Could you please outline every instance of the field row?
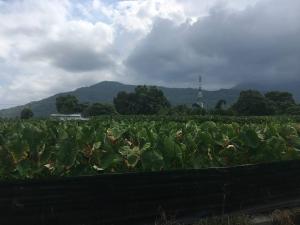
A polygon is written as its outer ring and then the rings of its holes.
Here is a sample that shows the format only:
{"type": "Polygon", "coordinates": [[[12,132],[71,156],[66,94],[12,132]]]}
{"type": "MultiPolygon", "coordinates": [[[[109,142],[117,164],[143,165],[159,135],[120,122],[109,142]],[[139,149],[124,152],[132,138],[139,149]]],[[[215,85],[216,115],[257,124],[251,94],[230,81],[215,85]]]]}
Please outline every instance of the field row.
{"type": "Polygon", "coordinates": [[[63,122],[42,120],[38,121],[0,121],[0,179],[21,179],[54,176],[67,176],[90,175],[106,172],[153,171],[193,168],[201,168],[225,166],[295,159],[300,159],[300,126],[292,122],[279,122],[272,121],[259,124],[249,123],[242,123],[198,122],[191,120],[186,122],[139,120],[126,119],[114,121],[101,119],[87,122],[63,122]]]}

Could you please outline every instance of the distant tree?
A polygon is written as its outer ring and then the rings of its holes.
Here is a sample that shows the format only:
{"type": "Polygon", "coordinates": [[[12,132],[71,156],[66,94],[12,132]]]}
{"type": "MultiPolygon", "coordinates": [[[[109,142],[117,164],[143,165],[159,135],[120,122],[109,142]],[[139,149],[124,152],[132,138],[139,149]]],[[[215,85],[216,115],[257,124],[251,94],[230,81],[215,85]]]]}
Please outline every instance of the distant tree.
{"type": "Polygon", "coordinates": [[[227,105],[226,104],[226,100],[222,99],[218,101],[215,107],[215,110],[223,110],[223,106],[227,105]]]}
{"type": "Polygon", "coordinates": [[[245,91],[242,91],[237,101],[232,107],[233,110],[239,115],[249,116],[254,115],[258,116],[263,115],[270,115],[274,114],[275,110],[274,105],[259,92],[254,90],[249,90],[245,91]]]}
{"type": "Polygon", "coordinates": [[[111,115],[116,114],[116,111],[113,105],[108,104],[94,103],[88,107],[83,111],[83,115],[87,117],[93,116],[106,115],[111,115]]]}
{"type": "Polygon", "coordinates": [[[201,107],[193,107],[191,110],[190,115],[206,115],[207,113],[206,109],[201,107]]]}
{"type": "Polygon", "coordinates": [[[58,112],[60,113],[67,114],[78,113],[82,111],[82,109],[77,98],[75,96],[71,95],[66,95],[64,96],[60,96],[56,98],[56,107],[58,112]]]}
{"type": "Polygon", "coordinates": [[[227,110],[224,109],[224,107],[226,104],[226,100],[222,99],[220,99],[216,104],[214,108],[214,110],[213,108],[210,112],[211,114],[222,115],[227,115],[227,110]]]}
{"type": "Polygon", "coordinates": [[[123,91],[122,91],[117,94],[118,95],[114,98],[113,103],[114,101],[114,105],[118,113],[127,115],[130,114],[134,114],[133,110],[134,108],[134,102],[135,104],[134,98],[134,94],[132,93],[127,93],[123,91]]]}
{"type": "Polygon", "coordinates": [[[267,92],[265,95],[265,97],[272,101],[277,102],[284,102],[289,104],[294,105],[296,104],[292,94],[288,92],[281,92],[277,91],[273,91],[271,92],[267,92]]]}
{"type": "Polygon", "coordinates": [[[300,105],[295,105],[293,106],[292,106],[286,109],[286,114],[293,115],[300,115],[300,105]]]}
{"type": "Polygon", "coordinates": [[[29,119],[33,117],[34,116],[33,111],[29,108],[25,108],[21,111],[20,118],[23,119],[29,119]]]}
{"type": "Polygon", "coordinates": [[[152,86],[147,86],[137,86],[133,93],[119,92],[114,99],[114,105],[117,111],[121,114],[142,114],[146,115],[155,114],[159,112],[163,108],[169,108],[170,104],[164,95],[163,92],[156,87],[152,86]]]}
{"type": "Polygon", "coordinates": [[[268,100],[272,102],[275,107],[276,114],[283,114],[287,113],[287,109],[292,107],[296,105],[295,101],[292,94],[288,92],[285,92],[273,91],[265,94],[265,96],[268,100]]]}
{"type": "Polygon", "coordinates": [[[182,105],[178,105],[173,107],[172,110],[175,114],[178,114],[187,115],[191,114],[192,110],[192,108],[188,107],[188,106],[184,104],[182,105]]]}
{"type": "Polygon", "coordinates": [[[90,103],[89,102],[85,102],[83,103],[79,103],[77,107],[78,110],[77,111],[81,113],[83,113],[90,107],[90,103]]]}

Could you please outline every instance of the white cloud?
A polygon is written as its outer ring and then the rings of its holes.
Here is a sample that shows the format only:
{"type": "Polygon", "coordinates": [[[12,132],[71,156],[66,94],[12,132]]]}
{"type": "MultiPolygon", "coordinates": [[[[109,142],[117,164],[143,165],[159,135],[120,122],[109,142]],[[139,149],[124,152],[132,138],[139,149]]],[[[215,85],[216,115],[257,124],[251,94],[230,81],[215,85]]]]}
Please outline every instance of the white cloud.
{"type": "Polygon", "coordinates": [[[113,30],[107,25],[101,22],[98,22],[94,24],[84,21],[70,21],[63,24],[48,36],[41,44],[37,44],[32,50],[26,52],[23,57],[24,60],[34,60],[47,61],[51,64],[65,70],[73,72],[78,72],[101,69],[112,66],[117,58],[113,56],[113,43],[114,39],[113,34],[113,30]]]}
{"type": "Polygon", "coordinates": [[[33,100],[37,100],[57,92],[65,91],[106,79],[113,80],[112,74],[116,70],[112,67],[118,63],[113,51],[114,33],[112,27],[100,21],[94,23],[73,17],[70,12],[74,9],[70,2],[58,0],[50,1],[28,1],[17,1],[1,3],[0,16],[0,65],[1,71],[0,90],[1,107],[24,103],[33,100]]]}
{"type": "Polygon", "coordinates": [[[111,19],[111,22],[115,25],[119,26],[131,32],[139,31],[146,32],[150,30],[153,23],[153,18],[157,17],[174,20],[179,23],[186,19],[182,5],[175,0],[159,0],[127,1],[119,1],[115,4],[111,5],[105,5],[99,0],[93,0],[93,8],[106,16],[111,19]]]}
{"type": "MultiPolygon", "coordinates": [[[[199,69],[199,60],[212,68],[216,64],[218,68],[225,64],[229,57],[223,57],[218,55],[200,54],[201,46],[196,45],[198,36],[204,38],[203,33],[211,34],[218,29],[218,36],[228,31],[221,32],[220,24],[227,21],[218,21],[216,17],[223,19],[222,12],[241,18],[247,18],[247,20],[233,20],[245,27],[249,26],[254,31],[250,34],[255,34],[255,28],[269,27],[263,31],[260,29],[259,37],[267,36],[268,29],[280,32],[284,30],[287,36],[295,29],[294,20],[288,11],[297,4],[297,0],[287,0],[285,4],[276,5],[269,0],[130,0],[122,1],[96,0],[14,0],[6,1],[0,0],[0,95],[1,103],[0,108],[5,104],[18,104],[40,99],[49,95],[87,85],[103,80],[115,80],[129,82],[149,82],[159,84],[169,84],[162,72],[179,73],[187,68],[191,71],[199,69]],[[138,77],[130,72],[127,67],[128,60],[139,56],[138,51],[152,54],[142,54],[143,59],[139,67],[147,66],[145,60],[149,59],[154,64],[158,58],[160,67],[151,68],[152,63],[148,71],[138,77]],[[194,34],[194,39],[192,44],[190,34],[185,34],[183,28],[190,30],[191,24],[198,25],[200,20],[208,20],[211,15],[215,16],[212,24],[203,28],[197,26],[197,33],[189,32],[194,34]],[[264,12],[263,17],[240,16],[249,12],[248,8],[254,7],[258,3],[264,12]],[[168,20],[173,27],[164,26],[167,30],[158,31],[153,25],[162,20],[168,20]],[[188,38],[191,46],[186,46],[184,40],[188,38]],[[155,80],[150,72],[156,72],[155,80]],[[161,37],[172,33],[172,37],[161,37]],[[175,54],[182,54],[178,59],[175,54]],[[273,26],[280,26],[277,30],[273,26]],[[158,44],[162,44],[158,50],[158,44]]],[[[276,65],[279,69],[284,70],[295,68],[296,63],[293,56],[285,50],[286,57],[276,65]]],[[[215,45],[225,43],[213,36],[209,36],[215,45]]],[[[241,38],[237,38],[235,43],[243,43],[248,46],[241,38]]],[[[269,43],[265,43],[258,46],[263,49],[269,43]]],[[[211,81],[217,83],[219,79],[212,77],[211,81]]],[[[227,55],[227,50],[222,52],[227,55]]],[[[222,26],[228,28],[232,26],[222,26]]]]}

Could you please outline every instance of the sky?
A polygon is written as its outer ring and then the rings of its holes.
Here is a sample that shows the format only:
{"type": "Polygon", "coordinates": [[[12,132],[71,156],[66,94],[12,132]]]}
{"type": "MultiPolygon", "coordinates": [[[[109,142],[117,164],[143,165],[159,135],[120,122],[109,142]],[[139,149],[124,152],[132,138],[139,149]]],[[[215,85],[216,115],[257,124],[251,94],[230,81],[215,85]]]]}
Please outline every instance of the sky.
{"type": "Polygon", "coordinates": [[[5,108],[41,99],[60,92],[69,91],[84,86],[88,86],[104,80],[118,81],[129,84],[139,84],[160,85],[172,87],[196,87],[198,75],[202,75],[204,88],[211,90],[222,88],[230,88],[241,83],[300,82],[300,0],[294,0],[133,0],[129,1],[99,0],[0,0],[0,108],[5,108]]]}

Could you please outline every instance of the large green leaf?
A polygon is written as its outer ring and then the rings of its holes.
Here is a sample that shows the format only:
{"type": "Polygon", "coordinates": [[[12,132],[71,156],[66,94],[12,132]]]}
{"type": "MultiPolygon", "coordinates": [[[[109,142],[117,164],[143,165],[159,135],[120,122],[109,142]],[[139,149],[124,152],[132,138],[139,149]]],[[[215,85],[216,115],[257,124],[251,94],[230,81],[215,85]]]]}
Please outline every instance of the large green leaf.
{"type": "Polygon", "coordinates": [[[142,166],[144,170],[154,171],[158,171],[163,169],[164,167],[164,160],[162,155],[157,151],[151,150],[147,150],[142,153],[141,158],[142,166]]]}
{"type": "Polygon", "coordinates": [[[241,131],[240,136],[241,140],[245,146],[253,148],[257,148],[260,145],[261,141],[261,140],[257,132],[253,129],[246,127],[241,131]]]}

